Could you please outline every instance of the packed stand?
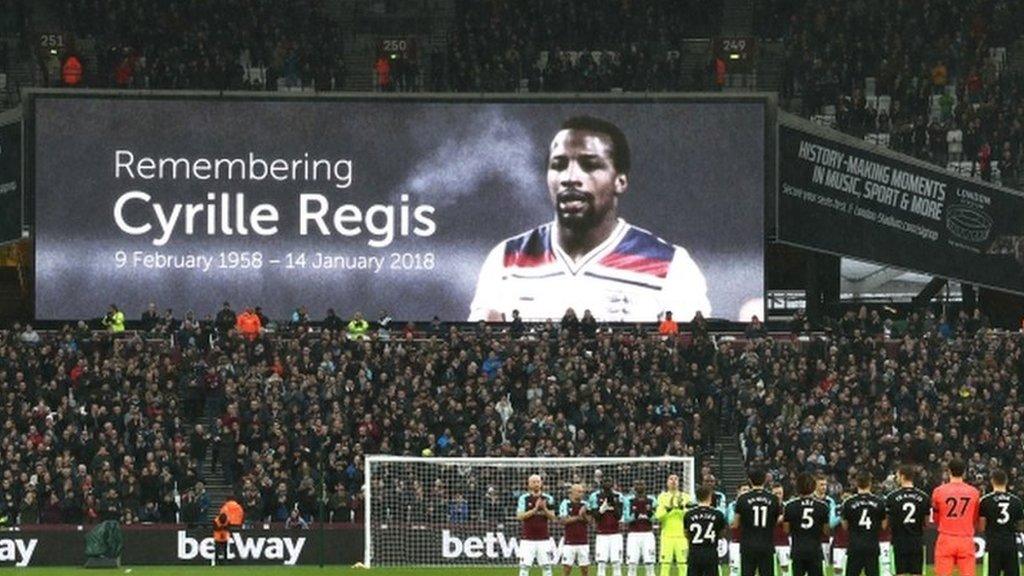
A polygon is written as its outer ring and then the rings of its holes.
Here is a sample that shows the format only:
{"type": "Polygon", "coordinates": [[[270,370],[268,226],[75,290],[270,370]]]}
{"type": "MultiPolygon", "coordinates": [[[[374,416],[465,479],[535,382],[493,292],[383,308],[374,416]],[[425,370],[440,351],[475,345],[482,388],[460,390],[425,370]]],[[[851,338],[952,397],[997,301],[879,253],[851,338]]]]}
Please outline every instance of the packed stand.
{"type": "MultiPolygon", "coordinates": [[[[1012,49],[1024,25],[1024,4],[1007,0],[930,0],[923,2],[876,0],[809,2],[793,0],[760,0],[755,3],[754,30],[760,42],[782,41],[781,104],[806,117],[821,117],[840,130],[953,169],[1010,186],[1020,186],[1024,146],[1024,100],[1020,75],[1008,71],[1007,49],[1012,49]]],[[[417,59],[390,61],[382,56],[371,65],[382,89],[484,92],[690,91],[721,88],[729,65],[707,52],[702,66],[687,62],[684,45],[687,38],[713,38],[721,35],[723,2],[606,0],[592,3],[492,0],[482,1],[456,0],[446,53],[433,52],[421,71],[417,59]]],[[[86,77],[89,85],[146,88],[219,89],[342,88],[345,75],[340,31],[325,13],[322,0],[231,0],[210,5],[192,0],[130,2],[126,0],[75,0],[62,4],[65,28],[78,37],[95,39],[100,79],[86,77]]],[[[61,61],[52,55],[44,67],[52,80],[61,74],[61,61]]]]}
{"type": "Polygon", "coordinates": [[[518,91],[525,80],[530,91],[608,91],[615,88],[631,91],[655,91],[693,89],[693,78],[683,70],[678,51],[683,39],[716,35],[720,25],[722,2],[658,0],[638,3],[627,0],[603,0],[591,3],[499,0],[458,0],[456,21],[449,40],[447,89],[458,91],[518,91]]]}
{"type": "MultiPolygon", "coordinates": [[[[325,13],[323,0],[225,0],[211,3],[192,0],[72,0],[61,3],[63,26],[77,38],[92,38],[100,77],[89,79],[87,85],[97,87],[164,89],[273,90],[279,88],[314,88],[319,91],[342,89],[345,72],[341,34],[336,25],[325,13]]],[[[60,62],[48,64],[51,79],[59,76],[60,62]]],[[[69,53],[76,53],[76,46],[70,46],[69,53]]]]}
{"type": "Polygon", "coordinates": [[[1024,133],[1024,102],[1020,75],[1008,71],[1007,49],[1012,49],[1024,24],[1024,4],[1005,0],[991,1],[930,0],[923,3],[881,0],[795,2],[788,0],[761,0],[758,20],[763,38],[784,40],[785,61],[781,91],[783,104],[798,95],[800,104],[794,111],[808,117],[820,116],[838,129],[946,167],[950,167],[992,181],[997,170],[1003,184],[1019,187],[1024,133]]]}
{"type": "Polygon", "coordinates": [[[323,480],[327,521],[361,521],[365,455],[375,453],[452,456],[702,455],[713,450],[721,412],[729,407],[731,377],[717,371],[710,337],[665,339],[632,330],[609,333],[590,323],[550,324],[529,332],[523,325],[457,330],[436,320],[425,329],[390,326],[386,314],[372,324],[356,314],[347,322],[332,314],[323,321],[324,329],[309,329],[306,311],[297,309],[290,322],[276,324],[252,309],[238,315],[227,306],[212,319],[178,318],[153,306],[141,318],[142,333],[119,332],[116,308],[108,314],[108,331],[95,332],[83,323],[44,335],[28,326],[0,333],[0,419],[5,423],[0,441],[0,518],[5,524],[88,523],[112,517],[129,522],[191,522],[201,520],[210,504],[202,473],[206,463],[227,477],[251,519],[285,522],[296,508],[305,522],[317,521],[323,480]],[[204,415],[216,417],[212,430],[202,427],[204,415]]]}
{"type": "Polygon", "coordinates": [[[746,460],[766,466],[775,480],[791,488],[799,472],[821,472],[828,477],[830,494],[838,500],[845,490],[854,491],[854,478],[860,470],[870,471],[880,485],[892,488],[893,474],[897,465],[907,462],[920,467],[925,488],[942,482],[942,463],[955,456],[967,462],[970,474],[968,480],[982,486],[993,468],[1001,468],[1010,474],[1010,490],[1019,493],[1024,489],[1018,463],[1024,459],[1024,451],[1019,442],[1023,415],[1019,395],[1024,360],[1021,335],[991,331],[984,315],[964,313],[948,318],[921,311],[898,323],[862,310],[860,314],[849,313],[821,334],[795,340],[764,338],[720,351],[718,364],[739,367],[738,425],[746,460]]]}
{"type": "MultiPolygon", "coordinates": [[[[940,462],[956,455],[968,461],[974,479],[999,466],[1009,471],[1013,491],[1021,488],[1020,472],[1011,464],[1022,459],[1018,389],[1024,360],[1019,335],[992,332],[982,314],[944,318],[921,312],[901,320],[885,319],[876,311],[848,315],[813,335],[802,315],[794,318],[791,337],[770,338],[761,322],[752,323],[741,340],[713,338],[702,321],[682,328],[608,330],[595,323],[568,318],[559,324],[453,327],[436,320],[425,327],[393,325],[385,311],[373,323],[356,314],[345,320],[332,312],[314,328],[305,309],[297,309],[287,322],[275,323],[253,308],[238,313],[227,305],[214,316],[180,318],[151,306],[138,321],[139,332],[125,331],[114,307],[104,320],[107,330],[95,331],[84,323],[43,334],[28,325],[0,333],[0,420],[0,523],[83,524],[114,517],[125,522],[199,522],[211,504],[202,471],[224,474],[252,520],[304,525],[323,519],[335,522],[362,521],[365,455],[375,453],[426,456],[609,456],[692,455],[699,459],[713,451],[720,425],[736,426],[748,462],[765,464],[775,480],[790,486],[797,473],[807,470],[825,473],[837,498],[859,470],[870,470],[883,484],[900,462],[921,464],[927,485],[941,479],[940,462]]],[[[438,486],[414,486],[409,498],[447,494],[430,509],[414,506],[426,520],[458,509],[477,518],[501,498],[480,485],[480,494],[438,486]]]]}

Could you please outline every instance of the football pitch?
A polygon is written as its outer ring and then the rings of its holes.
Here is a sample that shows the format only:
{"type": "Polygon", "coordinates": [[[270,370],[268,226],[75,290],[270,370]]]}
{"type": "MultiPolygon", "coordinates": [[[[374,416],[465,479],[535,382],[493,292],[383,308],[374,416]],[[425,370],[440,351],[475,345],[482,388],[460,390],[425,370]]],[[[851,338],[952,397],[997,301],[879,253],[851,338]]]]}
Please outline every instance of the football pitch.
{"type": "MultiPolygon", "coordinates": [[[[23,574],[27,576],[104,576],[194,576],[268,576],[272,575],[293,576],[314,576],[326,574],[352,576],[444,576],[450,574],[456,576],[517,576],[518,570],[517,566],[484,567],[436,567],[428,568],[414,567],[358,569],[345,566],[306,567],[284,566],[225,566],[221,567],[199,566],[141,566],[101,570],[89,570],[77,567],[0,568],[0,574],[23,574]]],[[[531,572],[531,576],[540,576],[541,572],[535,567],[531,572]]],[[[561,567],[557,567],[554,576],[562,576],[561,567]]],[[[928,566],[926,576],[933,576],[932,567],[928,566]]],[[[589,575],[595,575],[595,567],[591,566],[589,575]]],[[[728,570],[722,569],[721,576],[728,576],[728,570]]],[[[573,569],[573,576],[579,575],[578,569],[573,569]]],[[[830,567],[826,572],[826,576],[832,576],[830,567]]],[[[642,567],[637,574],[645,574],[642,567]]],[[[673,569],[672,576],[677,574],[673,569]]]]}

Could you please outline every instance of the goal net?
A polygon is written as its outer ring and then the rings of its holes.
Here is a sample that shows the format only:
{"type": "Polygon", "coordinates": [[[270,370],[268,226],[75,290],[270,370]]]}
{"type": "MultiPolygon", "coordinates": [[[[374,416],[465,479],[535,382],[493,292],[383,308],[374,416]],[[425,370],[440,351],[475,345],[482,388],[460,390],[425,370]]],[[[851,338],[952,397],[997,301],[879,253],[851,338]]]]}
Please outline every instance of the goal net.
{"type": "MultiPolygon", "coordinates": [[[[488,565],[517,563],[519,526],[516,516],[517,499],[525,491],[529,475],[539,474],[544,482],[544,491],[553,497],[557,507],[568,495],[569,486],[576,483],[583,484],[587,494],[598,488],[603,477],[612,480],[617,490],[628,496],[636,480],[643,480],[648,493],[656,497],[665,487],[669,474],[678,474],[681,489],[693,494],[695,477],[694,461],[691,457],[613,458],[424,458],[373,455],[366,458],[365,564],[385,566],[408,565],[488,565]]],[[[558,522],[552,522],[549,529],[556,544],[560,542],[562,530],[558,522]]]]}

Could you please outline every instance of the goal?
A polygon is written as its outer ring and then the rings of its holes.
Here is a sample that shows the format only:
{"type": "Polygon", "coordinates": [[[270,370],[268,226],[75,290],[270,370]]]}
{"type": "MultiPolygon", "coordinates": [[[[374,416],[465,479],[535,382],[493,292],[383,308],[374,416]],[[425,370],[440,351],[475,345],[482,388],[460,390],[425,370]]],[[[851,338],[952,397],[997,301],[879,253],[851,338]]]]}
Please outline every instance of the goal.
{"type": "MultiPolygon", "coordinates": [[[[667,477],[671,474],[679,475],[681,489],[693,494],[695,477],[694,460],[690,457],[618,458],[445,458],[372,455],[366,458],[365,565],[370,566],[492,565],[517,563],[519,524],[515,517],[517,498],[525,491],[528,476],[539,473],[544,481],[544,490],[553,497],[557,505],[568,496],[568,487],[575,483],[583,484],[588,493],[597,488],[602,478],[611,479],[622,494],[631,494],[635,480],[643,480],[648,493],[655,496],[664,490],[667,477]]],[[[551,522],[551,535],[557,544],[563,533],[557,522],[551,522]]]]}

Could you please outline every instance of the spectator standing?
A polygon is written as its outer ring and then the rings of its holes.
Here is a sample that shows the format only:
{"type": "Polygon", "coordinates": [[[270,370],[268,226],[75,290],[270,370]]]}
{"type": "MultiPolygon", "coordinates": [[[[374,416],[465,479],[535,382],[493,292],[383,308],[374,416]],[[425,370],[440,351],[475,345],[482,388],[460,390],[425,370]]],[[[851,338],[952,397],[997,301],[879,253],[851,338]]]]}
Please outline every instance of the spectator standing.
{"type": "Polygon", "coordinates": [[[236,326],[237,320],[236,314],[231,308],[229,302],[225,301],[221,309],[217,314],[215,318],[215,325],[219,334],[223,337],[226,336],[229,331],[236,326]]]}
{"type": "Polygon", "coordinates": [[[111,304],[107,313],[102,322],[103,326],[108,329],[110,333],[117,334],[125,332],[125,315],[115,304],[111,304]]]}
{"type": "Polygon", "coordinates": [[[347,334],[350,340],[360,340],[365,339],[370,327],[368,322],[364,318],[361,312],[357,311],[347,325],[347,334]]]}
{"type": "Polygon", "coordinates": [[[679,333],[678,323],[674,321],[672,311],[666,311],[663,320],[659,323],[658,333],[663,336],[674,335],[679,333]]]}
{"type": "Polygon", "coordinates": [[[334,331],[340,331],[344,326],[344,324],[340,317],[338,317],[334,309],[335,308],[329,308],[325,317],[322,323],[323,329],[334,331]]]}
{"type": "Polygon", "coordinates": [[[261,321],[251,308],[246,308],[237,318],[236,325],[239,332],[243,337],[251,341],[256,339],[259,335],[262,327],[261,321]]]}

